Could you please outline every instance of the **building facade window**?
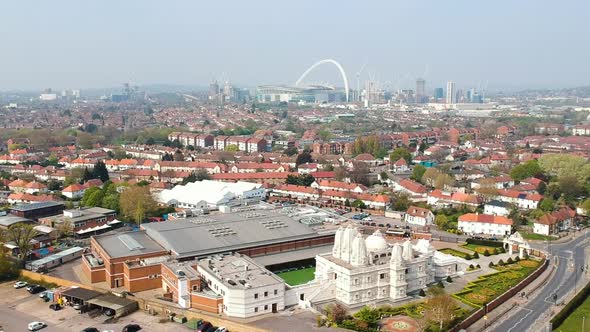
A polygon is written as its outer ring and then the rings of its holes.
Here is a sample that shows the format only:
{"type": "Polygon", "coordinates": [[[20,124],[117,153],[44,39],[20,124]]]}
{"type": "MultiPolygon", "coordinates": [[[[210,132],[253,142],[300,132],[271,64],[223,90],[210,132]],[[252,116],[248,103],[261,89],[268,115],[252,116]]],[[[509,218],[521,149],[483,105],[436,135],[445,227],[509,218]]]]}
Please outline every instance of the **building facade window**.
{"type": "Polygon", "coordinates": [[[258,299],[258,293],[255,293],[254,295],[254,299],[258,299]]]}

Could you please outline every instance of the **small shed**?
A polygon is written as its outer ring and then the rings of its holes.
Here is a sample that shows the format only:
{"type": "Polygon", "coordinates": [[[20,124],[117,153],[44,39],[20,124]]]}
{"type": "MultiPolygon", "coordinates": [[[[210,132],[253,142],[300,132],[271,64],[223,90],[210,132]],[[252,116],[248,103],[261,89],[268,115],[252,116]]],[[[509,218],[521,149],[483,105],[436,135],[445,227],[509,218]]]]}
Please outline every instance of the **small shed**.
{"type": "Polygon", "coordinates": [[[81,305],[87,304],[88,301],[92,299],[102,295],[102,293],[95,291],[83,288],[77,287],[73,287],[60,293],[60,297],[65,300],[65,304],[83,304],[81,305]]]}
{"type": "Polygon", "coordinates": [[[90,309],[98,307],[103,311],[107,309],[113,310],[115,313],[114,317],[120,317],[128,314],[137,310],[138,308],[138,302],[127,298],[117,296],[110,294],[106,294],[91,299],[86,302],[90,305],[90,309]]]}

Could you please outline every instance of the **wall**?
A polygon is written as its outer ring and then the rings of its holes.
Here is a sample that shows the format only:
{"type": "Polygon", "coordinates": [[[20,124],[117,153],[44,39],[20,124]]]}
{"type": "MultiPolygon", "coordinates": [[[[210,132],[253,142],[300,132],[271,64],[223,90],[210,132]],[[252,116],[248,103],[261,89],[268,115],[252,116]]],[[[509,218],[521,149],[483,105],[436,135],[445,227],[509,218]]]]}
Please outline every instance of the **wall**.
{"type": "Polygon", "coordinates": [[[129,264],[124,264],[124,287],[130,292],[136,292],[148,290],[161,288],[162,283],[161,278],[161,264],[150,265],[146,266],[129,266],[129,264]]]}
{"type": "Polygon", "coordinates": [[[210,297],[206,295],[197,293],[191,293],[191,308],[197,309],[216,314],[219,313],[219,305],[223,303],[223,298],[219,297],[218,298],[214,297],[210,297]]]}

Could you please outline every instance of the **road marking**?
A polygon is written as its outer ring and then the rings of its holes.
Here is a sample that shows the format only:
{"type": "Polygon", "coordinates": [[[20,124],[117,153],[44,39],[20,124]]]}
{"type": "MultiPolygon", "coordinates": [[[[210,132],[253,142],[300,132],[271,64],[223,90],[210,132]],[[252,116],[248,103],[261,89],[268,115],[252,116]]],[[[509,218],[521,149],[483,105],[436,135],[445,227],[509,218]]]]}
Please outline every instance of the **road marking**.
{"type": "Polygon", "coordinates": [[[507,332],[510,332],[525,319],[529,315],[534,311],[531,310],[523,307],[522,309],[528,311],[528,313],[523,317],[509,329],[508,328],[507,332]]]}

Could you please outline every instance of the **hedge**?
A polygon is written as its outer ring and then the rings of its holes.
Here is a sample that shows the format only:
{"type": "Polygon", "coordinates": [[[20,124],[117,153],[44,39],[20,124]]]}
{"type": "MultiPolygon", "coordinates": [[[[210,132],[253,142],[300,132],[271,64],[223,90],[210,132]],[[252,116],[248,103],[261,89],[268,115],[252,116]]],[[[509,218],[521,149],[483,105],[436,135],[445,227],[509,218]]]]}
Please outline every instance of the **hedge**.
{"type": "Polygon", "coordinates": [[[492,247],[497,247],[502,248],[503,246],[503,242],[494,241],[488,240],[482,240],[470,238],[469,237],[466,241],[467,244],[473,244],[492,247]]]}
{"type": "Polygon", "coordinates": [[[568,317],[572,313],[583,303],[590,294],[590,283],[588,283],[570,302],[565,305],[563,309],[554,316],[550,321],[554,330],[558,328],[568,317]]]}

